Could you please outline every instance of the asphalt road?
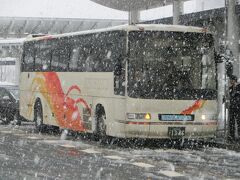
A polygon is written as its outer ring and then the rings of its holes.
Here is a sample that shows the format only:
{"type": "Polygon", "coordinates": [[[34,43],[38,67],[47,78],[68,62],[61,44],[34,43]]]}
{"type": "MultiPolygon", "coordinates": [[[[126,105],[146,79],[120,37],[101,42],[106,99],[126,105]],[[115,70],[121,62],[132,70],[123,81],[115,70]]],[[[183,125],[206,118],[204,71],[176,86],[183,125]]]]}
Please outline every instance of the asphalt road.
{"type": "Polygon", "coordinates": [[[68,136],[68,140],[61,140],[60,135],[51,133],[41,134],[35,132],[33,124],[24,122],[22,126],[6,125],[0,125],[0,179],[10,179],[14,180],[19,179],[25,180],[34,179],[86,179],[109,180],[144,179],[148,180],[161,179],[240,179],[240,153],[230,150],[205,146],[191,146],[183,148],[170,148],[171,146],[162,144],[157,142],[145,143],[141,141],[132,141],[112,139],[109,144],[91,140],[82,135],[74,136],[68,136]]]}

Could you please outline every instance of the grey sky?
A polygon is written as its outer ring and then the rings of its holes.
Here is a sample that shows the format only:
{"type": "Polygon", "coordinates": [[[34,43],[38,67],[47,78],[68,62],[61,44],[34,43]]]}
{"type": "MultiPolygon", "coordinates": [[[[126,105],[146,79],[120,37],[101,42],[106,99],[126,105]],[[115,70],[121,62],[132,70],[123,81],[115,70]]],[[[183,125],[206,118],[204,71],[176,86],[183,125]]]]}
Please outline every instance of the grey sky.
{"type": "Polygon", "coordinates": [[[8,16],[13,17],[17,16],[26,17],[49,17],[72,18],[84,18],[105,19],[127,19],[129,15],[125,12],[115,10],[99,5],[88,0],[0,0],[0,16],[8,16]]]}
{"type": "MultiPolygon", "coordinates": [[[[222,0],[188,0],[190,1],[186,1],[183,6],[183,12],[187,14],[187,13],[191,13],[199,11],[207,10],[217,8],[223,7],[225,3],[224,2],[226,1],[222,0]]],[[[161,17],[167,17],[172,16],[172,6],[164,6],[166,7],[162,7],[149,10],[145,11],[142,11],[141,15],[141,19],[146,20],[153,19],[157,19],[161,17]]]]}
{"type": "MultiPolygon", "coordinates": [[[[17,17],[48,17],[71,18],[75,18],[98,19],[127,19],[129,13],[108,8],[97,4],[89,0],[0,0],[0,16],[17,17]]],[[[216,7],[220,7],[224,4],[224,0],[192,0],[184,3],[184,13],[190,13],[195,11],[204,10],[216,7]]],[[[157,18],[172,16],[172,6],[165,6],[167,7],[157,8],[141,12],[141,20],[159,19],[157,18]]]]}

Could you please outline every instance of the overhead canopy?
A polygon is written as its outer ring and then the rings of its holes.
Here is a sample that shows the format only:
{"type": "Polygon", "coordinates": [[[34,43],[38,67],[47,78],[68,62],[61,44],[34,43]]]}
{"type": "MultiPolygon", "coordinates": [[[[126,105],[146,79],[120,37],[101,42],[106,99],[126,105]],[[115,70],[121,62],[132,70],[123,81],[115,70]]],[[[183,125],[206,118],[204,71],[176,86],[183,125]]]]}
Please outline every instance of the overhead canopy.
{"type": "Polygon", "coordinates": [[[0,17],[0,38],[18,38],[25,37],[29,34],[56,34],[79,31],[95,29],[102,28],[119,25],[128,23],[127,22],[126,20],[101,19],[96,19],[64,18],[36,18],[26,17],[28,18],[20,17],[0,17]]]}
{"type": "MultiPolygon", "coordinates": [[[[172,4],[173,2],[173,0],[90,0],[92,1],[111,8],[124,11],[137,10],[144,10],[148,9],[155,8],[172,4]]],[[[178,0],[181,1],[189,1],[187,0],[178,0]]]]}

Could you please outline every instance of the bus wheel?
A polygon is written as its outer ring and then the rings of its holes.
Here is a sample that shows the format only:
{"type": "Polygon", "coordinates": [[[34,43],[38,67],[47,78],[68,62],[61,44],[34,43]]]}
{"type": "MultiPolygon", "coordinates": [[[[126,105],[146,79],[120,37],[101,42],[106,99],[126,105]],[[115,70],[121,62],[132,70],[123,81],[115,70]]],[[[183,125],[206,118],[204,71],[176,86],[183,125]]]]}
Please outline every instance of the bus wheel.
{"type": "Polygon", "coordinates": [[[34,107],[34,119],[35,125],[37,132],[43,132],[44,129],[43,120],[42,106],[40,101],[37,101],[34,107]]]}
{"type": "Polygon", "coordinates": [[[96,130],[97,134],[96,132],[97,136],[101,139],[104,139],[106,136],[106,123],[105,125],[106,120],[106,116],[104,108],[102,106],[98,106],[96,110],[97,110],[96,113],[96,130]]]}

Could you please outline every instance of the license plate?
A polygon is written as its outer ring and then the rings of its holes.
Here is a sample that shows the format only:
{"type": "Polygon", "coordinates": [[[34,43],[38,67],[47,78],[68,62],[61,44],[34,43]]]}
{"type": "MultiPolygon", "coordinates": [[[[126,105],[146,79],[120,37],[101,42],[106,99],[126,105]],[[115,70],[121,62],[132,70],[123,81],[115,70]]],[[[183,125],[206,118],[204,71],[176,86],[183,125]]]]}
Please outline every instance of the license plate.
{"type": "Polygon", "coordinates": [[[185,136],[185,127],[168,127],[168,133],[169,137],[174,138],[180,138],[184,136],[185,136]]]}

